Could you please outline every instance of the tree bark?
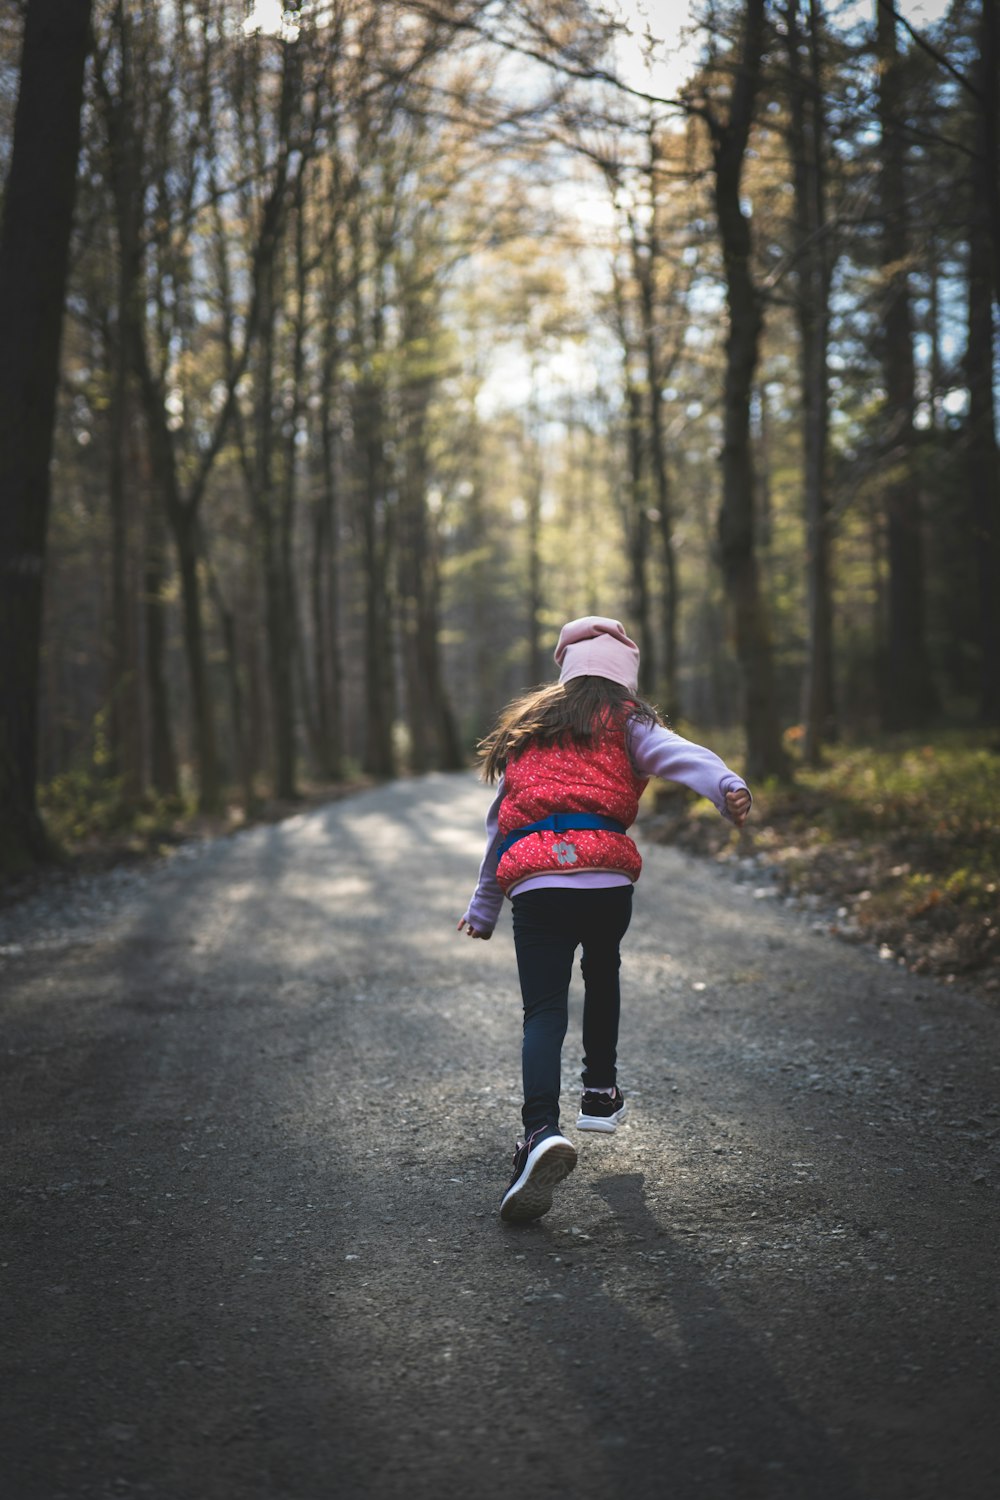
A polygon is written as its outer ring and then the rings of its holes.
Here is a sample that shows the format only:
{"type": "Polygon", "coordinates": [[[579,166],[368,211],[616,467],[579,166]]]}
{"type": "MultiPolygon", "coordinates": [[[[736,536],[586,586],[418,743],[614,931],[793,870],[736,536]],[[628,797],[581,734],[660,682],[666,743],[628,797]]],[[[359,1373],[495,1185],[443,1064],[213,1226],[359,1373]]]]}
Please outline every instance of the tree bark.
{"type": "Polygon", "coordinates": [[[343,775],[342,672],[339,639],[339,514],[334,425],[330,404],[334,370],[332,361],[325,362],[320,419],[320,453],[321,471],[313,525],[313,547],[311,589],[320,766],[322,774],[338,779],[343,775]]]}
{"type": "Polygon", "coordinates": [[[142,792],[142,718],[139,679],[136,602],[130,584],[130,489],[127,477],[134,467],[130,462],[130,425],[133,328],[139,316],[138,293],[142,271],[141,225],[142,207],[142,150],[135,126],[136,102],[133,85],[132,24],[120,0],[113,14],[119,49],[119,94],[113,100],[98,68],[98,86],[105,110],[118,247],[116,322],[107,345],[112,376],[109,409],[109,457],[108,498],[111,521],[110,737],[112,770],[121,778],[121,799],[126,806],[134,804],[142,792]]]}
{"type": "Polygon", "coordinates": [[[877,8],[878,112],[881,134],[880,218],[882,267],[886,283],[882,359],[886,386],[885,423],[891,466],[884,492],[889,568],[887,666],[883,695],[883,724],[889,730],[922,727],[937,708],[926,645],[924,566],[920,493],[915,461],[915,380],[910,295],[908,282],[909,246],[905,151],[901,130],[905,109],[901,83],[894,14],[881,5],[877,8]]]}
{"type": "Polygon", "coordinates": [[[471,401],[466,457],[469,480],[469,491],[465,506],[466,523],[465,535],[476,551],[476,560],[471,571],[472,606],[471,615],[474,672],[473,719],[477,734],[484,734],[498,709],[497,658],[491,635],[491,581],[493,549],[490,544],[489,508],[484,504],[485,466],[482,428],[473,397],[471,401]]]}
{"type": "Polygon", "coordinates": [[[334,405],[338,384],[338,331],[344,303],[340,240],[343,189],[335,157],[326,207],[330,217],[324,255],[325,273],[322,284],[323,347],[317,417],[319,432],[310,575],[310,598],[316,695],[317,757],[320,774],[338,780],[343,774],[342,671],[339,622],[340,568],[338,449],[334,405]]]}
{"type": "Polygon", "coordinates": [[[541,426],[534,396],[527,416],[530,426],[527,445],[527,572],[527,634],[529,679],[532,684],[541,684],[547,675],[541,639],[541,612],[543,604],[541,544],[541,513],[544,478],[541,426]]]}
{"type": "Polygon", "coordinates": [[[167,424],[163,393],[151,367],[143,329],[138,323],[132,328],[134,361],[142,393],[155,484],[159,488],[176,551],[181,588],[183,633],[199,779],[198,805],[201,812],[215,812],[221,802],[213,704],[209,689],[205,658],[198,543],[199,531],[197,497],[187,499],[182,495],[172,435],[167,424]]]}
{"type": "Polygon", "coordinates": [[[648,568],[650,544],[646,477],[646,446],[643,440],[644,432],[642,392],[633,379],[630,370],[626,369],[625,383],[628,465],[628,485],[626,529],[632,621],[640,647],[639,688],[646,696],[652,696],[655,667],[655,648],[648,568]]]}
{"type": "Polygon", "coordinates": [[[50,497],[50,475],[64,303],[80,141],[84,70],[89,45],[90,1],[30,0],[26,8],[13,144],[0,228],[0,491],[4,498],[0,513],[0,798],[0,866],[12,867],[45,857],[50,847],[37,809],[38,697],[43,578],[50,497]]]}
{"type": "Polygon", "coordinates": [[[229,691],[230,713],[233,747],[237,775],[245,815],[250,816],[256,807],[256,797],[246,729],[243,686],[240,669],[238,641],[234,612],[227,604],[216,571],[208,558],[203,539],[201,549],[205,558],[208,587],[218,617],[224,652],[226,675],[229,691]]]}
{"type": "Polygon", "coordinates": [[[980,0],[977,77],[979,110],[976,166],[977,184],[977,197],[991,249],[992,290],[995,303],[1000,307],[1000,9],[994,0],[980,0]]]}
{"type": "Polygon", "coordinates": [[[392,670],[391,597],[388,583],[392,538],[386,482],[383,431],[383,394],[370,372],[365,374],[354,389],[354,424],[357,459],[359,465],[358,488],[364,573],[365,652],[365,769],[377,777],[390,777],[394,771],[391,682],[392,670]]]}
{"type": "MultiPolygon", "coordinates": [[[[399,395],[403,464],[400,479],[401,530],[397,574],[411,744],[412,769],[419,772],[434,768],[451,770],[460,768],[462,761],[457,732],[445,689],[439,647],[440,583],[436,539],[428,506],[429,467],[427,422],[435,381],[434,372],[422,373],[418,370],[405,379],[399,395]]],[[[418,291],[408,298],[404,323],[404,349],[416,352],[416,364],[427,363],[434,336],[434,308],[418,291]]]]}
{"type": "Polygon", "coordinates": [[[358,435],[361,470],[360,499],[364,565],[366,722],[365,768],[376,777],[391,777],[395,771],[392,737],[392,636],[391,625],[393,602],[389,585],[390,562],[392,553],[392,531],[386,488],[382,392],[370,376],[360,381],[355,402],[355,430],[358,435]]]}
{"type": "MultiPolygon", "coordinates": [[[[664,710],[675,718],[681,713],[677,675],[677,622],[679,606],[679,580],[673,536],[672,503],[666,458],[662,392],[663,386],[661,340],[657,327],[657,275],[661,254],[659,226],[655,139],[651,123],[648,132],[649,218],[645,254],[641,253],[638,228],[632,220],[631,227],[634,269],[638,288],[648,404],[649,463],[653,503],[657,513],[663,552],[664,579],[663,616],[663,658],[660,675],[664,710]]],[[[646,604],[647,627],[652,638],[652,624],[646,604]]],[[[648,682],[653,666],[653,656],[650,652],[648,682]]]]}
{"type": "Polygon", "coordinates": [[[628,481],[624,499],[624,512],[631,623],[640,648],[639,691],[652,697],[655,654],[648,572],[649,535],[642,393],[632,372],[633,341],[630,334],[625,288],[617,268],[612,266],[615,319],[622,359],[622,378],[625,403],[626,443],[628,481]]]}
{"type": "Polygon", "coordinates": [[[800,376],[802,388],[808,639],[804,692],[805,758],[812,766],[820,764],[822,743],[836,738],[833,662],[833,618],[831,594],[831,529],[828,475],[829,381],[828,357],[830,291],[833,259],[829,243],[825,179],[825,127],[822,81],[822,10],[820,0],[808,0],[807,67],[803,62],[798,0],[790,0],[786,10],[788,55],[791,84],[791,118],[794,173],[796,241],[796,311],[800,337],[800,376]]]}
{"type": "Polygon", "coordinates": [[[991,235],[991,173],[996,171],[996,94],[998,63],[998,20],[994,4],[983,0],[980,24],[980,51],[977,74],[980,101],[973,172],[973,203],[968,245],[968,331],[965,370],[969,393],[969,408],[965,430],[965,455],[972,514],[972,539],[978,583],[981,666],[980,673],[980,718],[986,725],[1000,724],[1000,480],[994,406],[994,311],[996,287],[993,280],[993,243],[991,235]]]}
{"type": "Polygon", "coordinates": [[[291,570],[291,546],[296,490],[296,436],[300,414],[303,357],[304,275],[300,245],[296,253],[296,306],[293,316],[291,375],[292,391],[290,410],[285,414],[280,483],[276,482],[273,433],[275,424],[274,389],[275,327],[278,313],[277,266],[273,259],[262,274],[253,473],[253,500],[265,588],[268,679],[271,703],[274,759],[272,775],[275,796],[287,800],[296,798],[294,658],[295,632],[291,570]]]}
{"type": "Polygon", "coordinates": [[[752,779],[790,774],[781,739],[774,687],[772,651],[766,607],[760,590],[754,540],[754,476],[750,431],[750,402],[762,323],[761,301],[751,270],[751,230],[741,202],[741,177],[760,77],[763,42],[764,0],[746,0],[741,60],[733,83],[728,121],[711,120],[715,203],[723,251],[729,319],[724,386],[722,472],[723,495],[719,521],[721,566],[734,624],[736,650],[744,678],[747,776],[752,779]]]}
{"type": "Polygon", "coordinates": [[[150,730],[150,778],[154,790],[162,796],[177,797],[179,789],[177,763],[174,749],[167,680],[165,669],[166,609],[164,594],[166,541],[160,501],[157,496],[149,508],[145,542],[144,587],[146,690],[150,730]]]}

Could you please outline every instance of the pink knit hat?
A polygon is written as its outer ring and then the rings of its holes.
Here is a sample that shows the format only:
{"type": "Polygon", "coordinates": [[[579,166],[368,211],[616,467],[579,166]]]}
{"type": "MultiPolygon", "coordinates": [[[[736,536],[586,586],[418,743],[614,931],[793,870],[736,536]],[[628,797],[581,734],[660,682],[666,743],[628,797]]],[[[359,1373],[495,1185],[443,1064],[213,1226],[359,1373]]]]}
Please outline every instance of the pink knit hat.
{"type": "Polygon", "coordinates": [[[620,684],[634,694],[638,689],[639,649],[629,637],[619,621],[605,617],[587,616],[568,623],[562,628],[554,655],[560,670],[560,683],[585,675],[600,676],[620,684]]]}

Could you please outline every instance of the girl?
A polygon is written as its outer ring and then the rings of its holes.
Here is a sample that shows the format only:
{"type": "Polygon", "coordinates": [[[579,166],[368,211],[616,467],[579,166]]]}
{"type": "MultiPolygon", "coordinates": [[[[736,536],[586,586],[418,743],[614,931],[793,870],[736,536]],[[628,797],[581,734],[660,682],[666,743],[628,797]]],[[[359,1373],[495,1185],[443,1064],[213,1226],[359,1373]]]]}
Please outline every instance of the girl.
{"type": "Polygon", "coordinates": [[[631,918],[632,888],[640,873],[641,857],[626,831],[636,818],[639,799],[651,775],[679,781],[712,801],[722,816],[741,828],[752,803],[746,784],[711,751],[666,730],[655,709],[637,697],[639,651],[617,620],[590,615],[563,626],[555,653],[559,682],[533,690],[510,705],[480,747],[485,781],[500,783],[487,817],[487,846],[474,895],[457,927],[473,938],[490,939],[505,895],[512,900],[514,938],[524,1010],[522,1055],[524,1140],[517,1141],[512,1179],[500,1203],[501,1219],[515,1223],[538,1218],[551,1208],[553,1187],[575,1167],[578,1153],[559,1128],[560,1057],[567,1024],[568,992],[575,949],[581,945],[584,984],[582,1101],[576,1123],[580,1130],[613,1132],[625,1114],[626,1100],[615,1079],[620,1006],[619,945],[631,918]]]}

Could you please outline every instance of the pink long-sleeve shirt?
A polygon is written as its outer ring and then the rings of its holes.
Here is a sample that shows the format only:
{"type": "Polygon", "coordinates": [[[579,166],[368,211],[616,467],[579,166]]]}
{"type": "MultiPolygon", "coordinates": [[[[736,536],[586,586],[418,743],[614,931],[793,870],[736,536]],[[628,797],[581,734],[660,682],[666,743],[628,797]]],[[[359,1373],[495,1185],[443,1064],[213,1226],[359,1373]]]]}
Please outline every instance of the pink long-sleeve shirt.
{"type": "MultiPolygon", "coordinates": [[[[631,720],[626,731],[629,754],[638,775],[676,781],[712,801],[721,815],[730,821],[725,799],[727,793],[746,788],[746,783],[711,750],[687,740],[660,725],[631,720]]],[[[487,844],[476,888],[463,920],[484,934],[493,931],[505,897],[496,879],[500,843],[499,810],[506,791],[502,776],[486,819],[487,844]]],[[[517,894],[540,888],[596,888],[631,884],[627,876],[603,871],[582,871],[575,874],[555,872],[533,877],[517,884],[517,894]]]]}

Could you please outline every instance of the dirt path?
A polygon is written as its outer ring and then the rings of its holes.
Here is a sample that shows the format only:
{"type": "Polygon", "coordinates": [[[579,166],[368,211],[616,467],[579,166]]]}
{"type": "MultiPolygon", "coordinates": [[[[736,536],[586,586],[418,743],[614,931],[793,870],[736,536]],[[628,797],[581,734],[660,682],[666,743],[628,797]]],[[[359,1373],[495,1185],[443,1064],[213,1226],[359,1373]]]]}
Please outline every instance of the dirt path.
{"type": "MultiPolygon", "coordinates": [[[[39,927],[29,905],[0,965],[3,1217],[0,1454],[11,1500],[149,1496],[153,1500],[498,1500],[511,1494],[610,1500],[994,1500],[999,1484],[997,1282],[1000,1016],[960,991],[916,980],[811,930],[807,921],[670,849],[650,848],[627,944],[621,1078],[633,1111],[615,1138],[582,1137],[580,1164],[544,1221],[511,1231],[495,1215],[518,1122],[518,1004],[508,915],[491,944],[468,942],[453,931],[476,872],[487,793],[469,776],[396,784],[213,844],[111,894],[61,932],[39,927]]],[[[571,1121],[578,1050],[578,993],[565,1057],[571,1121]]]]}

